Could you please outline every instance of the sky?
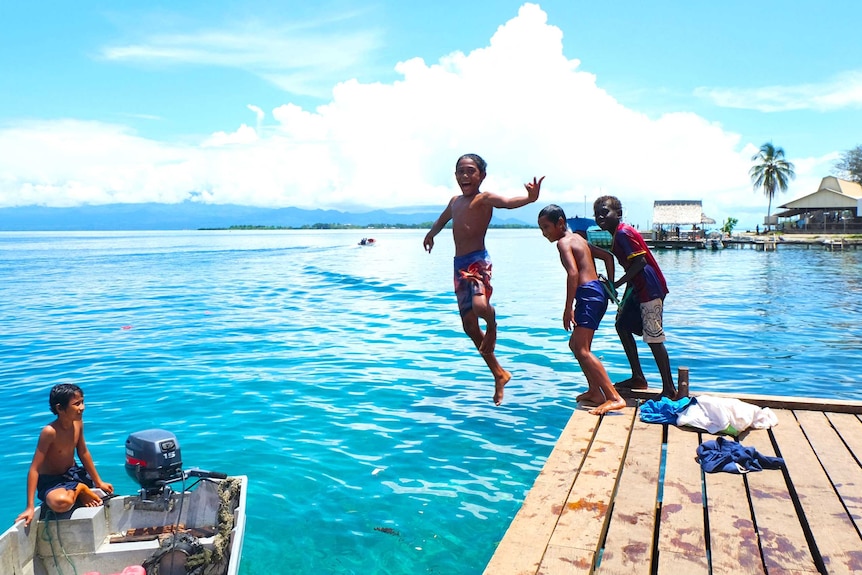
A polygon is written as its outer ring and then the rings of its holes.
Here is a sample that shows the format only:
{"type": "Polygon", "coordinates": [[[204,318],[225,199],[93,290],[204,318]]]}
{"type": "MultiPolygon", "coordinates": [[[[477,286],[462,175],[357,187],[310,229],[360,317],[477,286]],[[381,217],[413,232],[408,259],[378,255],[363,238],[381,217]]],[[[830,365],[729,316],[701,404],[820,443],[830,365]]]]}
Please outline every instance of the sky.
{"type": "Polygon", "coordinates": [[[767,198],[750,183],[751,158],[766,141],[782,148],[797,172],[787,192],[776,196],[772,208],[815,191],[844,152],[862,144],[862,53],[857,44],[862,1],[788,1],[781,3],[726,2],[549,0],[538,3],[498,0],[411,2],[385,0],[128,2],[51,0],[40,2],[0,2],[0,207],[194,202],[345,210],[442,208],[455,193],[454,166],[461,153],[479,153],[489,164],[483,190],[519,196],[533,176],[545,176],[539,204],[518,209],[518,218],[531,221],[542,206],[558,202],[569,215],[591,216],[593,199],[607,193],[622,200],[625,221],[649,228],[654,200],[702,200],[705,214],[720,222],[737,217],[740,229],[753,229],[767,213],[767,198]]]}

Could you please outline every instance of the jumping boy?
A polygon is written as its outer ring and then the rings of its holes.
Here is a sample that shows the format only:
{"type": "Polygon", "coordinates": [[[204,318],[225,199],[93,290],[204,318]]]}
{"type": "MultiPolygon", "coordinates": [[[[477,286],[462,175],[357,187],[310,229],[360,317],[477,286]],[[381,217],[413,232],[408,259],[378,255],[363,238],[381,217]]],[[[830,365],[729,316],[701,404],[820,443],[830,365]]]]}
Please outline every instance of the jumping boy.
{"type": "Polygon", "coordinates": [[[494,309],[489,302],[492,293],[491,278],[492,263],[485,247],[485,237],[494,208],[513,209],[537,201],[543,177],[525,185],[528,195],[511,198],[506,198],[490,192],[480,192],[479,188],[486,176],[486,162],[477,154],[465,154],[458,159],[455,173],[456,181],[461,189],[461,195],[453,196],[424,238],[423,246],[430,253],[434,245],[434,238],[451,219],[455,247],[454,270],[454,284],[464,332],[470,337],[492,373],[495,381],[494,404],[500,405],[503,398],[503,388],[511,378],[511,373],[501,367],[494,354],[497,335],[497,328],[494,309]],[[479,317],[485,321],[486,327],[484,334],[479,324],[479,317]]]}
{"type": "Polygon", "coordinates": [[[643,335],[643,340],[649,345],[661,375],[663,387],[661,395],[673,399],[677,396],[671,373],[669,357],[664,342],[666,338],[663,329],[663,302],[668,290],[665,279],[654,257],[638,231],[621,221],[623,213],[620,200],[613,196],[602,196],[594,201],[594,216],[599,227],[611,233],[613,240],[611,250],[626,272],[614,285],[618,287],[627,283],[626,292],[619,307],[616,322],[616,328],[632,370],[632,377],[616,384],[617,389],[646,389],[648,385],[640,364],[634,334],[643,335]]]}
{"type": "Polygon", "coordinates": [[[77,504],[83,506],[94,507],[102,504],[101,497],[91,489],[95,487],[109,494],[113,493],[113,486],[100,480],[84,438],[83,424],[84,400],[83,391],[75,384],[58,384],[52,388],[49,398],[50,410],[58,417],[42,429],[27,478],[27,508],[16,518],[16,522],[23,519],[28,527],[33,518],[35,510],[34,499],[35,495],[56,513],[67,513],[77,504]],[[75,464],[75,451],[80,459],[81,467],[75,464]]]}
{"type": "Polygon", "coordinates": [[[591,350],[593,337],[608,306],[608,295],[598,279],[594,262],[594,257],[604,261],[610,283],[614,278],[614,257],[606,251],[592,246],[581,236],[568,230],[565,212],[558,206],[552,203],[541,210],[538,217],[538,224],[544,237],[551,242],[556,242],[562,264],[567,274],[566,301],[563,314],[564,329],[573,331],[568,343],[588,381],[588,391],[575,398],[579,402],[592,403],[598,405],[589,413],[597,415],[624,408],[626,404],[613,386],[603,365],[591,350]]]}

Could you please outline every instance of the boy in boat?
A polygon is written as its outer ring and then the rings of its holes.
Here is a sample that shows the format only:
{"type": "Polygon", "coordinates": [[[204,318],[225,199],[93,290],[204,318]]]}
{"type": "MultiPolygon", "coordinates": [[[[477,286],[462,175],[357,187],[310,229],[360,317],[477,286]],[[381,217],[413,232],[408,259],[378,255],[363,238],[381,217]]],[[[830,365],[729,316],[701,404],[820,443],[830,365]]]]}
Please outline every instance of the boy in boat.
{"type": "Polygon", "coordinates": [[[538,224],[544,237],[551,242],[556,242],[562,264],[567,274],[566,289],[566,300],[562,319],[564,328],[573,332],[568,342],[587,380],[588,390],[576,398],[577,402],[591,403],[597,406],[589,412],[598,415],[623,408],[627,405],[613,386],[603,365],[591,350],[593,337],[608,307],[608,294],[600,282],[595,268],[594,257],[604,261],[609,281],[614,282],[614,257],[607,251],[590,245],[582,236],[572,232],[568,229],[566,216],[562,208],[552,203],[541,210],[538,217],[538,224]]]}
{"type": "Polygon", "coordinates": [[[627,283],[626,291],[619,306],[616,321],[616,328],[632,370],[632,377],[616,384],[617,389],[647,389],[648,385],[640,364],[634,334],[642,335],[652,352],[662,379],[663,386],[661,396],[676,399],[676,392],[671,373],[669,357],[664,342],[666,338],[663,329],[663,301],[669,290],[664,277],[653,255],[638,231],[621,221],[623,213],[620,199],[606,195],[594,200],[594,216],[599,227],[611,233],[613,239],[611,250],[625,270],[624,275],[614,283],[615,288],[627,283]]]}
{"type": "Polygon", "coordinates": [[[491,278],[492,264],[484,243],[485,237],[494,208],[513,209],[537,201],[543,177],[525,185],[528,195],[508,198],[489,192],[482,192],[478,189],[486,176],[487,163],[477,154],[467,154],[460,157],[456,163],[455,177],[462,194],[453,196],[446,207],[425,236],[423,244],[429,254],[434,246],[434,238],[451,219],[455,247],[454,270],[454,284],[464,332],[470,337],[493,375],[495,382],[494,404],[500,405],[503,398],[503,388],[511,378],[511,373],[502,368],[494,354],[497,335],[497,327],[494,309],[489,302],[492,293],[491,278]],[[479,318],[483,319],[487,325],[484,333],[480,327],[479,318]]]}
{"type": "Polygon", "coordinates": [[[16,518],[16,522],[23,519],[28,527],[33,518],[35,510],[34,499],[35,495],[56,513],[67,513],[76,505],[94,507],[102,504],[101,497],[91,489],[95,487],[109,494],[113,493],[113,485],[103,482],[97,472],[84,438],[83,422],[84,402],[83,391],[77,385],[66,383],[56,385],[52,388],[49,398],[50,410],[58,417],[42,429],[27,478],[27,508],[16,518]],[[76,465],[75,458],[76,451],[82,465],[76,465]]]}

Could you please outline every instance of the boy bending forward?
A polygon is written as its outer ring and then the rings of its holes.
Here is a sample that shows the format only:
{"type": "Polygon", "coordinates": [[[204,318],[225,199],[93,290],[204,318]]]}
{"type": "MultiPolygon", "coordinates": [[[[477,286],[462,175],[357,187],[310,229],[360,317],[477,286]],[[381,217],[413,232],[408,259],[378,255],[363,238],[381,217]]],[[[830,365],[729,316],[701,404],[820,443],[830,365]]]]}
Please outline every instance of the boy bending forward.
{"type": "Polygon", "coordinates": [[[82,390],[75,384],[58,384],[52,388],[49,398],[50,409],[58,418],[42,429],[27,478],[27,508],[17,517],[16,522],[23,519],[26,526],[31,523],[35,511],[34,498],[36,494],[55,513],[69,512],[76,504],[92,507],[102,505],[102,500],[91,488],[96,487],[109,494],[113,493],[113,486],[100,479],[84,439],[83,424],[84,399],[82,390]],[[82,466],[76,465],[75,458],[76,451],[82,466]]]}
{"type": "Polygon", "coordinates": [[[609,280],[613,284],[614,274],[614,258],[606,250],[595,249],[582,237],[568,230],[566,216],[559,206],[552,204],[542,209],[538,218],[538,224],[544,236],[551,242],[556,242],[562,264],[567,273],[566,301],[563,316],[563,324],[566,331],[573,329],[569,344],[588,382],[588,390],[576,398],[578,402],[591,403],[598,405],[589,413],[597,415],[624,408],[626,404],[613,386],[603,365],[591,350],[592,339],[608,306],[608,295],[598,279],[593,258],[597,257],[605,262],[609,280]]]}

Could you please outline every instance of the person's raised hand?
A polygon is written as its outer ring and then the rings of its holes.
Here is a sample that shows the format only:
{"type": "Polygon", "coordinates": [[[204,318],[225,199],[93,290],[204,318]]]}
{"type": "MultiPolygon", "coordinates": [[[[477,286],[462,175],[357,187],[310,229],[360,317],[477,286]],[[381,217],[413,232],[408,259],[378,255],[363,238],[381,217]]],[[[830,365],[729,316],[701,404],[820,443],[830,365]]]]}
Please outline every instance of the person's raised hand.
{"type": "Polygon", "coordinates": [[[544,176],[538,179],[538,180],[534,177],[532,182],[524,184],[531,202],[534,202],[538,199],[541,185],[543,180],[544,180],[544,176]]]}

